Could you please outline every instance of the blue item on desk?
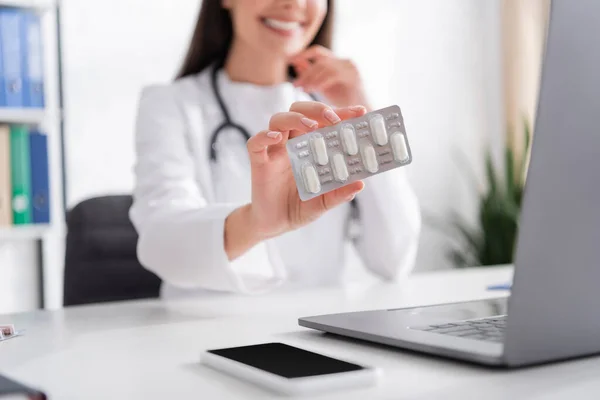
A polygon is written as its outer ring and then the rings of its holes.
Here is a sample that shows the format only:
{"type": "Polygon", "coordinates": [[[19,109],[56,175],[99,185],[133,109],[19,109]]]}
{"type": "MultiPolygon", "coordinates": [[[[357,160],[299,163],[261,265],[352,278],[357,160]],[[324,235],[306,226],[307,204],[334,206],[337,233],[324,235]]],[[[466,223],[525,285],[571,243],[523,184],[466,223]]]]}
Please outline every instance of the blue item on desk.
{"type": "Polygon", "coordinates": [[[487,290],[492,291],[510,291],[512,287],[512,284],[509,283],[505,284],[491,285],[487,287],[487,290]]]}

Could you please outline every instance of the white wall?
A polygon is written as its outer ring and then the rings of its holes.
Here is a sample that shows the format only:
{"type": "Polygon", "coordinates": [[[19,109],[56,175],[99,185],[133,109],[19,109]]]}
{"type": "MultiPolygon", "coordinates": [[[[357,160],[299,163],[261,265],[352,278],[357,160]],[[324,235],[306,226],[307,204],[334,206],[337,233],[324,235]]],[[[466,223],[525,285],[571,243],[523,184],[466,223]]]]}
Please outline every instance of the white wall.
{"type": "MultiPolygon", "coordinates": [[[[422,203],[424,214],[446,215],[452,209],[470,218],[474,218],[474,198],[467,180],[457,164],[459,151],[479,172],[482,150],[489,137],[498,141],[503,130],[501,92],[500,0],[372,0],[368,2],[341,0],[338,5],[336,49],[340,55],[352,57],[359,65],[375,107],[398,103],[403,109],[415,158],[408,172],[422,203]]],[[[138,92],[144,84],[171,80],[187,44],[199,5],[198,0],[104,0],[63,0],[62,30],[64,59],[67,155],[68,204],[72,205],[89,196],[107,193],[130,192],[133,182],[133,125],[138,92]]],[[[441,268],[447,265],[442,253],[449,240],[426,225],[419,255],[419,269],[441,268]]]]}
{"type": "Polygon", "coordinates": [[[67,178],[67,202],[70,207],[86,197],[102,194],[130,192],[133,184],[133,139],[134,121],[139,91],[144,85],[172,80],[187,44],[201,2],[197,0],[62,0],[62,30],[64,83],[67,178]]]}
{"type": "MultiPolygon", "coordinates": [[[[352,2],[353,6],[339,7],[338,54],[351,57],[358,62],[376,107],[397,103],[402,107],[414,155],[413,165],[408,168],[410,178],[420,199],[424,216],[447,217],[453,210],[472,222],[476,217],[476,185],[471,184],[469,173],[462,165],[472,166],[475,177],[481,177],[483,152],[490,143],[497,152],[504,130],[502,95],[501,33],[501,0],[379,0],[367,2],[352,2]]],[[[427,223],[424,228],[417,264],[419,270],[443,268],[449,266],[445,255],[451,240],[427,223]]]]}

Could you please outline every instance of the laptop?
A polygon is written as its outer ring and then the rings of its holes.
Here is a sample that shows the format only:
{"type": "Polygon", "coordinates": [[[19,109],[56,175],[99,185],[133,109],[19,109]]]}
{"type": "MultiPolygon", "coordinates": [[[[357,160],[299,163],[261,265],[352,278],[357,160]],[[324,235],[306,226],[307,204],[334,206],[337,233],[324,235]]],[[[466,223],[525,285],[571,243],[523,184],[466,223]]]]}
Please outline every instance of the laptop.
{"type": "Polygon", "coordinates": [[[411,350],[488,365],[516,367],[600,353],[600,242],[600,43],[600,0],[563,1],[552,2],[532,152],[521,212],[519,233],[515,256],[515,273],[511,296],[491,300],[406,309],[393,309],[306,317],[299,319],[299,325],[322,331],[411,350]]]}

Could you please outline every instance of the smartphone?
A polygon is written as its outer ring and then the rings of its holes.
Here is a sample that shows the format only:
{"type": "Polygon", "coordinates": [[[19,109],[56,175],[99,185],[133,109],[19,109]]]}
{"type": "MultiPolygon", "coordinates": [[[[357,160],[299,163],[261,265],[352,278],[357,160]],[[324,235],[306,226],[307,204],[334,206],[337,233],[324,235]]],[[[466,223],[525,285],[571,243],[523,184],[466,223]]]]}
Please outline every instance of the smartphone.
{"type": "Polygon", "coordinates": [[[302,395],[315,394],[327,391],[371,386],[375,384],[379,373],[377,369],[363,366],[319,354],[281,343],[266,343],[256,345],[209,350],[202,355],[202,363],[215,369],[281,394],[292,395],[302,395]]]}

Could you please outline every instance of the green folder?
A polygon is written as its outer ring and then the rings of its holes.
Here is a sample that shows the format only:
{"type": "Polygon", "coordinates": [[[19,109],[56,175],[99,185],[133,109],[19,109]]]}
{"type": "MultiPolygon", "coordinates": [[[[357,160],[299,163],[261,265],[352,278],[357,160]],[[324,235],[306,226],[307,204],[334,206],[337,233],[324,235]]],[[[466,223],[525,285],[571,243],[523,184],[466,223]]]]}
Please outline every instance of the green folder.
{"type": "Polygon", "coordinates": [[[26,126],[18,125],[12,125],[10,133],[10,149],[11,171],[12,195],[13,224],[17,225],[24,224],[28,224],[32,222],[31,198],[31,181],[30,156],[28,134],[28,130],[26,126]]]}

